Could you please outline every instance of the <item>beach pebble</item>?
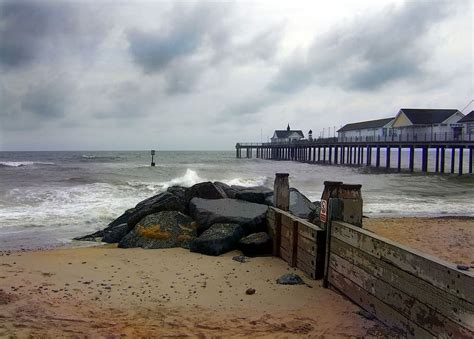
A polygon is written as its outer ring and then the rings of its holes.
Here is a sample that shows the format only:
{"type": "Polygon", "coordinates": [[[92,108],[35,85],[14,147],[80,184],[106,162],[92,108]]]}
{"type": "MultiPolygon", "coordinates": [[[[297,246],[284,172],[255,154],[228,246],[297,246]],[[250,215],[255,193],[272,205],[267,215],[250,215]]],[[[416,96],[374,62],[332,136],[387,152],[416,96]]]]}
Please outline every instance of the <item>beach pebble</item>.
{"type": "Polygon", "coordinates": [[[242,263],[248,262],[247,261],[247,257],[242,255],[238,255],[240,256],[236,256],[232,257],[232,260],[242,263]]]}
{"type": "Polygon", "coordinates": [[[461,264],[458,264],[457,267],[457,269],[462,270],[469,270],[469,266],[461,264]]]}
{"type": "Polygon", "coordinates": [[[293,285],[300,284],[304,284],[304,282],[300,276],[296,274],[292,273],[288,273],[283,275],[275,281],[278,283],[276,284],[293,285]]]}
{"type": "Polygon", "coordinates": [[[252,295],[255,294],[256,290],[253,288],[248,288],[246,291],[247,296],[248,295],[252,295]]]}

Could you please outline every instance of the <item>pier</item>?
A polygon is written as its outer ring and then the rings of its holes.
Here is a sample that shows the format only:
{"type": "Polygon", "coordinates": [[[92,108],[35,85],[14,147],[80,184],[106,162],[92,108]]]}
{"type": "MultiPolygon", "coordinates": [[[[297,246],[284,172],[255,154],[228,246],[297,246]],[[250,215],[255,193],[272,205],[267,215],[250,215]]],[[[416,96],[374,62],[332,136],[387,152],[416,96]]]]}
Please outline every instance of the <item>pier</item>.
{"type": "Polygon", "coordinates": [[[255,157],[261,159],[295,161],[306,163],[332,165],[364,167],[369,167],[399,172],[404,171],[414,172],[419,170],[425,173],[430,173],[473,174],[473,158],[474,137],[446,141],[428,140],[433,138],[425,138],[425,140],[390,138],[374,140],[359,140],[331,138],[312,140],[301,140],[283,143],[236,143],[236,158],[251,158],[255,157]],[[415,153],[421,153],[421,159],[417,159],[415,153]],[[434,166],[429,166],[429,163],[434,161],[434,166]]]}

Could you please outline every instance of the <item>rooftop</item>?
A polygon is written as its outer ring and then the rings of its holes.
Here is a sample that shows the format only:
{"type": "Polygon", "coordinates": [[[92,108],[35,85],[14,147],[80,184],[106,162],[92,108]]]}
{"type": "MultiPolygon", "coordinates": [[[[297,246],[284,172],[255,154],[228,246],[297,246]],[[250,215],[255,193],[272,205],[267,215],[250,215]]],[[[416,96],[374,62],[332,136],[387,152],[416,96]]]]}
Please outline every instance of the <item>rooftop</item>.
{"type": "Polygon", "coordinates": [[[344,132],[354,130],[367,129],[380,128],[384,126],[393,120],[395,118],[383,118],[385,119],[381,119],[366,121],[360,122],[347,124],[337,131],[340,132],[344,132]]]}
{"type": "Polygon", "coordinates": [[[456,109],[418,109],[402,108],[401,110],[414,125],[421,125],[441,123],[459,111],[456,109]]]}
{"type": "Polygon", "coordinates": [[[473,110],[460,120],[458,121],[459,123],[470,122],[474,122],[474,110],[473,110]]]}

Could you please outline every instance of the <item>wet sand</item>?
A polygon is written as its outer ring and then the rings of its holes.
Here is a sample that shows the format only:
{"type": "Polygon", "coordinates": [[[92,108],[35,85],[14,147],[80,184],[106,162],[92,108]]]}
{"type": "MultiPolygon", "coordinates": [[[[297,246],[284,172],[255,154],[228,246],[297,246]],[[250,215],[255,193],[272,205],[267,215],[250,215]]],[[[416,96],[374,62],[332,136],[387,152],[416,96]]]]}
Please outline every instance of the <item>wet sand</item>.
{"type": "Polygon", "coordinates": [[[378,321],[366,319],[359,314],[360,308],[332,290],[322,289],[320,281],[310,280],[297,270],[307,284],[292,286],[278,285],[274,280],[283,274],[296,271],[280,259],[272,257],[252,258],[244,264],[231,259],[240,253],[234,252],[218,257],[205,256],[182,249],[153,250],[133,249],[119,249],[108,245],[88,248],[60,249],[33,252],[3,253],[0,258],[0,337],[56,336],[166,336],[283,337],[317,336],[332,337],[364,336],[375,337],[386,336],[390,333],[378,321]],[[252,295],[246,295],[247,288],[253,288],[257,291],[252,295]]]}
{"type": "Polygon", "coordinates": [[[364,228],[377,234],[413,248],[432,255],[452,263],[468,265],[474,267],[474,217],[440,217],[432,218],[410,217],[402,218],[368,218],[363,221],[364,228]]]}

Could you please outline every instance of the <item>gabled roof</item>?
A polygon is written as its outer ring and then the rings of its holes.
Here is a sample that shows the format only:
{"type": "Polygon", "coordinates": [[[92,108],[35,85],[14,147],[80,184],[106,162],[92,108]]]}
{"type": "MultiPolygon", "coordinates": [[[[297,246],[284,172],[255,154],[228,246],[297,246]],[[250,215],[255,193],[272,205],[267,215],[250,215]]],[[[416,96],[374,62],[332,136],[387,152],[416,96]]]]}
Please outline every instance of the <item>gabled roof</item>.
{"type": "Polygon", "coordinates": [[[459,111],[456,109],[412,109],[402,108],[401,110],[411,122],[415,125],[423,125],[441,123],[459,111]]]}
{"type": "Polygon", "coordinates": [[[288,138],[291,134],[296,133],[302,137],[303,138],[304,136],[302,131],[300,130],[275,130],[276,137],[279,138],[288,138]]]}
{"type": "Polygon", "coordinates": [[[343,132],[355,130],[365,129],[380,128],[384,126],[393,120],[395,119],[393,118],[383,118],[385,119],[380,119],[361,122],[347,124],[337,131],[339,132],[343,132]]]}
{"type": "Polygon", "coordinates": [[[459,119],[458,123],[473,122],[474,122],[474,110],[472,111],[460,120],[459,119]]]}

